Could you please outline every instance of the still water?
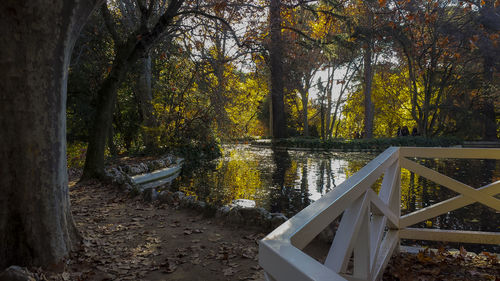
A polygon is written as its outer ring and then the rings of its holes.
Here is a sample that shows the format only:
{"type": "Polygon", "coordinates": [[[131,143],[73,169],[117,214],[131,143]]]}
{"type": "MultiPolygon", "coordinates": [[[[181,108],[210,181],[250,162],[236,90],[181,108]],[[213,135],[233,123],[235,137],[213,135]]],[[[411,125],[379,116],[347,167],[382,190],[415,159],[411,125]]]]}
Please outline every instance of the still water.
{"type": "MultiPolygon", "coordinates": [[[[258,207],[262,207],[272,212],[280,212],[290,217],[337,186],[360,169],[377,155],[376,154],[357,152],[320,152],[276,151],[266,148],[257,148],[246,145],[225,146],[223,156],[207,165],[186,170],[173,184],[173,188],[217,205],[229,204],[233,199],[250,199],[255,201],[258,207]]],[[[413,159],[419,163],[471,186],[477,188],[500,179],[500,160],[459,160],[413,159]]],[[[485,206],[476,203],[419,224],[418,227],[429,227],[447,229],[476,230],[500,232],[500,214],[485,206]]],[[[415,174],[403,169],[401,180],[401,202],[402,214],[408,213],[456,196],[456,193],[415,174]]],[[[380,186],[381,178],[372,186],[377,193],[380,186]]]]}

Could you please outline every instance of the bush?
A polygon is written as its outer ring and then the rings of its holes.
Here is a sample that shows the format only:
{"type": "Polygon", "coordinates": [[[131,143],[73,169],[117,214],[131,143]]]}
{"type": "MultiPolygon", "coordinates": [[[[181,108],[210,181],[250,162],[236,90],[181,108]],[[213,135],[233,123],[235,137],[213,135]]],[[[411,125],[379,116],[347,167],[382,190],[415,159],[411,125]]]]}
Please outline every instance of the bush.
{"type": "Polygon", "coordinates": [[[67,143],[67,167],[70,168],[83,168],[85,162],[85,158],[87,149],[87,143],[81,142],[70,142],[72,143],[67,143]]]}

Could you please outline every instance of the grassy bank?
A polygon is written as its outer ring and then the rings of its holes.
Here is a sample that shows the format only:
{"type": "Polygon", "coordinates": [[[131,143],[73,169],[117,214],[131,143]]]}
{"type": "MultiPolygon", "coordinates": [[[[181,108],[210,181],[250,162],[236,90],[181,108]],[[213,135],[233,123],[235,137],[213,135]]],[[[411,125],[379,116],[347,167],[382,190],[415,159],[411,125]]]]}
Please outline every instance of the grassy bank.
{"type": "Polygon", "coordinates": [[[252,142],[253,145],[272,146],[278,147],[295,148],[317,149],[336,150],[341,150],[345,151],[354,150],[371,150],[382,151],[391,146],[405,146],[428,147],[447,147],[462,144],[463,141],[457,138],[449,137],[427,138],[419,136],[414,137],[408,136],[409,137],[385,138],[361,139],[347,140],[343,139],[325,140],[309,138],[291,138],[268,141],[256,141],[252,142]]]}

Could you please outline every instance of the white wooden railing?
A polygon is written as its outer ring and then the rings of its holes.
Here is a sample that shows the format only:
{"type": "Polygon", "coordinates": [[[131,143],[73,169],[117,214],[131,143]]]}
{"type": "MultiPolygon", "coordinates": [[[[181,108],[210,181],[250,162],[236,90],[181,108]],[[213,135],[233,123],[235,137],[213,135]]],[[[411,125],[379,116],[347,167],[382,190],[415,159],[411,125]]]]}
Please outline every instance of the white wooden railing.
{"type": "Polygon", "coordinates": [[[412,225],[476,202],[483,204],[500,212],[500,200],[493,196],[500,194],[500,180],[477,189],[455,180],[406,158],[409,157],[438,158],[493,159],[500,159],[500,149],[487,149],[390,147],[360,170],[334,189],[284,223],[259,242],[259,262],[265,271],[267,280],[289,281],[298,280],[379,280],[392,254],[399,247],[399,239],[409,239],[488,244],[500,244],[500,233],[468,231],[407,228],[412,225]],[[401,168],[405,168],[460,194],[455,197],[403,216],[400,215],[401,189],[401,168]],[[302,249],[342,214],[343,214],[325,262],[321,263],[304,253],[302,249]],[[379,194],[370,189],[372,185],[383,173],[383,179],[379,194]],[[353,269],[349,275],[347,268],[352,256],[353,269]]]}

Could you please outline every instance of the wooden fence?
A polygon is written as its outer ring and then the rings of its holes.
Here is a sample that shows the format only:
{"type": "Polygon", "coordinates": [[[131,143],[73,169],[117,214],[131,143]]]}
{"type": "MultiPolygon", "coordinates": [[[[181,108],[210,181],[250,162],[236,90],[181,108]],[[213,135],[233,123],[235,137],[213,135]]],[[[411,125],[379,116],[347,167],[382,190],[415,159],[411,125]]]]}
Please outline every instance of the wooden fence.
{"type": "Polygon", "coordinates": [[[277,228],[260,242],[259,253],[259,262],[265,271],[267,280],[289,281],[298,280],[379,280],[389,260],[399,243],[399,239],[408,239],[490,244],[500,244],[500,233],[491,232],[428,229],[407,227],[473,203],[478,202],[500,212],[500,200],[493,196],[500,194],[500,180],[476,189],[417,163],[407,158],[451,158],[474,159],[500,159],[500,149],[456,148],[440,148],[390,147],[344,182],[277,228]],[[401,196],[401,167],[435,182],[459,194],[458,196],[402,216],[400,212],[401,196]],[[321,263],[304,253],[302,249],[342,214],[341,220],[325,262],[321,263]],[[374,182],[383,175],[383,179],[379,194],[370,189],[374,182]],[[352,256],[353,269],[350,274],[347,269],[352,256]]]}

